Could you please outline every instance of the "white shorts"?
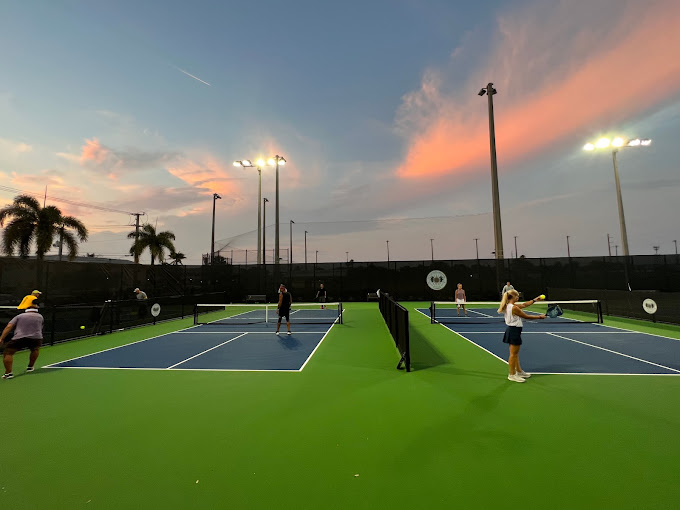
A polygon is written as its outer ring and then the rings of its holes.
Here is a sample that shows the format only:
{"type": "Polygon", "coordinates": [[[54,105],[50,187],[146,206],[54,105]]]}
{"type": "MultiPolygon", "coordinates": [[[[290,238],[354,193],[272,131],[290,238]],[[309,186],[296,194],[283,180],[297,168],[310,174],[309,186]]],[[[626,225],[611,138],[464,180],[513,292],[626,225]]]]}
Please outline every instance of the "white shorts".
{"type": "Polygon", "coordinates": [[[464,305],[465,304],[465,300],[463,299],[456,299],[456,304],[457,302],[458,307],[460,307],[460,305],[464,305]]]}

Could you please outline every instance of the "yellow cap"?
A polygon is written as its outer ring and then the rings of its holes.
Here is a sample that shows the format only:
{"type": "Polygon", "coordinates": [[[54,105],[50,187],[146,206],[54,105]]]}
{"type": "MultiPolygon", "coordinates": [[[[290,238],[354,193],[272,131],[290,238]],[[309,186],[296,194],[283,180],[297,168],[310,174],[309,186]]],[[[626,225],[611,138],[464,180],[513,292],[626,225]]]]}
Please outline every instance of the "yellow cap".
{"type": "Polygon", "coordinates": [[[35,295],[39,295],[42,293],[38,290],[33,290],[31,294],[35,296],[35,295]]]}
{"type": "Polygon", "coordinates": [[[34,305],[34,301],[37,299],[36,296],[32,295],[28,295],[23,298],[21,303],[20,304],[17,308],[18,309],[26,309],[34,305]]]}

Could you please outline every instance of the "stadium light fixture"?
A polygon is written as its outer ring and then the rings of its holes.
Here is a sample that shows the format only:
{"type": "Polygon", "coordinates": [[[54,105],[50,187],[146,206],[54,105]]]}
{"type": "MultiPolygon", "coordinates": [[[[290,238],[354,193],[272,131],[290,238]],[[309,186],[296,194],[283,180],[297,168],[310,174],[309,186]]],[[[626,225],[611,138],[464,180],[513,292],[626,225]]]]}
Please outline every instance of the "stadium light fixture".
{"type": "Polygon", "coordinates": [[[584,145],[583,149],[587,151],[591,151],[595,149],[595,145],[592,143],[588,143],[584,145]]]}
{"type": "Polygon", "coordinates": [[[247,159],[234,161],[234,166],[246,168],[256,168],[258,172],[258,218],[257,220],[258,224],[257,255],[257,264],[260,265],[264,260],[264,253],[262,247],[262,172],[263,161],[261,158],[256,161],[256,165],[253,165],[252,161],[247,159]]]}
{"type": "Polygon", "coordinates": [[[602,138],[601,138],[595,143],[595,147],[599,149],[605,148],[609,147],[611,142],[608,138],[604,137],[602,138]]]}
{"type": "Polygon", "coordinates": [[[621,147],[624,145],[624,141],[623,138],[619,137],[615,137],[611,144],[614,147],[621,147]]]}
{"type": "Polygon", "coordinates": [[[267,165],[276,167],[276,187],[275,210],[275,264],[279,265],[280,256],[279,254],[280,250],[279,219],[279,167],[286,164],[286,159],[278,155],[276,155],[267,160],[267,165]]]}
{"type": "Polygon", "coordinates": [[[642,145],[641,144],[641,140],[636,138],[637,139],[630,140],[627,145],[630,147],[634,147],[642,145]]]}
{"type": "Polygon", "coordinates": [[[256,162],[257,166],[261,167],[265,166],[265,161],[261,158],[259,158],[256,162]]]}
{"type": "Polygon", "coordinates": [[[645,139],[641,140],[641,145],[643,146],[647,146],[651,145],[652,140],[650,139],[645,139]]]}

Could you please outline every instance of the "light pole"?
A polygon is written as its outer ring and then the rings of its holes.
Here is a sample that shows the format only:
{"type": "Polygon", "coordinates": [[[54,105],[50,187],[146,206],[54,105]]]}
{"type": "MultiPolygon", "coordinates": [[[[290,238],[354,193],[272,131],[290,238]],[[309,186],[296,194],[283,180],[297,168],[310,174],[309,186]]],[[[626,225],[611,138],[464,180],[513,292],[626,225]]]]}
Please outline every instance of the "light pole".
{"type": "Polygon", "coordinates": [[[518,258],[517,239],[517,237],[519,236],[514,236],[515,254],[515,258],[518,258]]]}
{"type": "Polygon", "coordinates": [[[389,244],[389,240],[386,241],[387,245],[387,259],[388,265],[390,261],[389,244]]]}
{"type": "Polygon", "coordinates": [[[477,260],[479,260],[479,256],[478,243],[479,238],[474,238],[476,247],[476,256],[477,260]]]}
{"type": "Polygon", "coordinates": [[[261,235],[262,213],[261,209],[262,199],[262,166],[264,166],[264,161],[260,158],[254,166],[250,160],[242,160],[234,161],[233,165],[237,167],[250,168],[256,168],[258,172],[258,229],[257,252],[257,265],[261,264],[265,254],[262,252],[261,241],[261,235]]]}
{"type": "Polygon", "coordinates": [[[292,264],[293,262],[292,259],[292,252],[293,242],[292,231],[292,227],[295,222],[292,220],[290,220],[290,234],[289,242],[290,240],[289,258],[289,264],[293,265],[292,264]]]}
{"type": "Polygon", "coordinates": [[[265,248],[266,232],[266,203],[270,201],[266,198],[262,198],[263,206],[263,217],[262,240],[262,264],[266,264],[265,248]]]}
{"type": "Polygon", "coordinates": [[[607,233],[608,249],[608,253],[611,258],[611,247],[610,234],[607,233]]]}
{"type": "Polygon", "coordinates": [[[434,261],[434,257],[433,244],[434,239],[432,238],[430,239],[431,243],[431,258],[432,262],[434,261]]]}
{"type": "Polygon", "coordinates": [[[276,155],[267,161],[268,165],[276,167],[276,186],[275,209],[275,264],[279,265],[280,251],[279,221],[279,166],[282,166],[286,164],[286,159],[278,155],[276,155]]]}
{"type": "Polygon", "coordinates": [[[570,258],[571,257],[570,252],[570,247],[569,240],[570,236],[568,235],[566,236],[567,244],[568,254],[568,258],[570,258]]]}
{"type": "Polygon", "coordinates": [[[214,252],[215,252],[214,248],[215,226],[215,208],[216,200],[222,197],[218,194],[213,192],[213,199],[212,222],[211,246],[210,259],[210,264],[213,265],[214,263],[214,252]]]}
{"type": "Polygon", "coordinates": [[[618,257],[618,245],[614,245],[615,247],[615,256],[618,257]]]}
{"type": "Polygon", "coordinates": [[[617,154],[620,148],[627,147],[645,147],[651,145],[651,139],[632,139],[627,141],[620,137],[617,137],[610,141],[608,138],[601,138],[595,143],[588,143],[582,148],[587,151],[593,151],[596,149],[605,149],[612,148],[612,155],[614,170],[618,207],[621,235],[621,239],[623,250],[623,255],[629,257],[629,252],[623,205],[617,160],[617,154]]]}
{"type": "Polygon", "coordinates": [[[315,253],[315,264],[318,264],[318,252],[320,251],[316,250],[315,253]]]}
{"type": "Polygon", "coordinates": [[[677,240],[673,240],[673,242],[675,245],[675,255],[678,255],[678,249],[677,240]]]}
{"type": "Polygon", "coordinates": [[[346,251],[346,260],[347,264],[349,262],[348,251],[346,251]]]}
{"type": "Polygon", "coordinates": [[[498,92],[493,87],[493,83],[488,83],[486,87],[481,89],[478,93],[479,96],[488,95],[488,101],[489,125],[490,149],[492,188],[494,227],[495,251],[496,259],[503,259],[503,249],[499,192],[497,162],[496,151],[494,113],[493,106],[493,96],[498,92]]]}
{"type": "Polygon", "coordinates": [[[655,255],[658,255],[658,253],[660,246],[656,245],[658,246],[653,246],[654,252],[655,250],[655,255]]]}
{"type": "Polygon", "coordinates": [[[307,237],[308,231],[304,231],[304,241],[305,259],[305,267],[307,264],[307,237]]]}

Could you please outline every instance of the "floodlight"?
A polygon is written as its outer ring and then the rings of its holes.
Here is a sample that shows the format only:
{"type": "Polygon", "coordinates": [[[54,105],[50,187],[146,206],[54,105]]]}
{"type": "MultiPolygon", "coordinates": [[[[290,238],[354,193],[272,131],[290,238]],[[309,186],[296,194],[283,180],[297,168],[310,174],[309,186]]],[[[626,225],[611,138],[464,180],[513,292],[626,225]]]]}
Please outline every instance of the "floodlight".
{"type": "Polygon", "coordinates": [[[607,138],[601,138],[595,143],[596,148],[605,148],[609,147],[610,143],[610,140],[607,138]]]}
{"type": "Polygon", "coordinates": [[[261,158],[257,160],[256,165],[259,167],[263,167],[265,165],[265,161],[261,158]]]}
{"type": "Polygon", "coordinates": [[[645,139],[641,140],[641,145],[643,146],[647,146],[651,145],[652,140],[650,139],[645,139]]]}
{"type": "Polygon", "coordinates": [[[243,166],[246,167],[252,166],[252,164],[250,160],[243,160],[242,163],[243,166]]]}
{"type": "Polygon", "coordinates": [[[233,166],[237,167],[242,166],[242,165],[241,161],[234,161],[233,164],[233,166]]]}
{"type": "Polygon", "coordinates": [[[611,144],[614,147],[622,147],[624,144],[624,140],[620,137],[615,137],[611,144]]]}
{"type": "Polygon", "coordinates": [[[595,145],[591,143],[588,143],[584,145],[583,150],[590,151],[591,151],[595,149],[595,145]]]}
{"type": "Polygon", "coordinates": [[[482,88],[478,93],[479,96],[484,96],[486,93],[486,89],[482,88]]]}
{"type": "Polygon", "coordinates": [[[279,165],[284,165],[286,164],[286,160],[285,159],[281,157],[280,159],[279,157],[279,165]]]}

